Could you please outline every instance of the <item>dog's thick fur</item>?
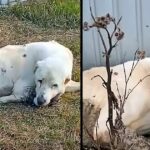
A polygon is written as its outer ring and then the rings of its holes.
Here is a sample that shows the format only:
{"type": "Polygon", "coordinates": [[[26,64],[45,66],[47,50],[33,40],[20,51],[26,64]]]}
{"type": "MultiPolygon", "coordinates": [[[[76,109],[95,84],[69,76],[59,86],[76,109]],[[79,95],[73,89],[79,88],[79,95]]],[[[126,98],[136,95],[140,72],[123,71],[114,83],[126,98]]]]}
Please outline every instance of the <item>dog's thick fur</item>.
{"type": "Polygon", "coordinates": [[[12,102],[16,102],[21,101],[25,94],[25,89],[28,87],[35,87],[36,91],[36,96],[34,100],[35,105],[46,105],[50,103],[52,99],[57,97],[65,92],[65,89],[75,91],[79,90],[79,83],[71,80],[73,63],[73,55],[69,49],[54,41],[47,42],[39,42],[31,43],[24,45],[9,45],[4,47],[0,49],[0,102],[3,103],[12,102]]]}
{"type": "MultiPolygon", "coordinates": [[[[106,122],[108,118],[108,105],[107,94],[106,89],[102,86],[102,82],[101,78],[97,77],[92,80],[90,79],[93,77],[97,75],[101,75],[104,79],[107,79],[106,67],[97,67],[83,72],[83,101],[84,107],[88,107],[88,104],[92,105],[93,109],[98,110],[96,109],[101,109],[100,114],[98,118],[98,127],[96,122],[95,125],[92,131],[92,133],[95,139],[99,138],[104,142],[108,142],[109,138],[108,131],[106,126],[106,122]],[[96,133],[96,125],[97,127],[97,136],[96,133]]],[[[126,127],[130,128],[134,130],[139,134],[146,134],[150,132],[150,77],[147,77],[138,85],[130,95],[126,101],[124,109],[125,111],[123,115],[123,121],[126,127]]],[[[128,89],[127,91],[131,89],[144,77],[148,75],[150,75],[150,58],[145,58],[139,62],[132,75],[128,84],[128,89]]],[[[125,85],[125,79],[124,74],[123,65],[119,65],[112,67],[113,71],[112,78],[112,89],[117,97],[118,97],[118,95],[116,83],[118,83],[120,94],[123,96],[125,85]]],[[[127,77],[129,74],[133,63],[134,62],[130,61],[125,63],[126,73],[127,71],[127,77]]],[[[87,119],[89,114],[85,112],[82,112],[87,114],[83,116],[87,119]]],[[[116,116],[114,112],[114,120],[116,116]]]]}

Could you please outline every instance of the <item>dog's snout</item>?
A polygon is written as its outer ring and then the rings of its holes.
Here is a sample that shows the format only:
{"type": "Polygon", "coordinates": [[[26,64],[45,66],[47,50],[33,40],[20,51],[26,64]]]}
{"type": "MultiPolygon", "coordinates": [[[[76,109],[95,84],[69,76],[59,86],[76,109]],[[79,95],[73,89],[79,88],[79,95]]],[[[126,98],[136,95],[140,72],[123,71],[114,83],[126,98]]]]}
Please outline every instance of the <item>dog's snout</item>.
{"type": "Polygon", "coordinates": [[[37,98],[37,101],[38,105],[43,105],[46,101],[43,96],[44,95],[40,96],[37,98]]]}

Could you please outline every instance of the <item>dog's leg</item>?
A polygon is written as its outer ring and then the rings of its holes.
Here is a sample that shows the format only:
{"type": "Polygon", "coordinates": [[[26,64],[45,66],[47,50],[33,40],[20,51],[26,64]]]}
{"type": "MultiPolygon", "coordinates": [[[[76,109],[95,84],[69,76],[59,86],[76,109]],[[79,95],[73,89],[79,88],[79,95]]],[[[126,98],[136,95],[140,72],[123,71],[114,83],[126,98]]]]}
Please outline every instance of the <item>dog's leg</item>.
{"type": "Polygon", "coordinates": [[[20,102],[23,101],[24,94],[25,90],[25,87],[28,87],[30,84],[31,83],[27,80],[25,80],[19,79],[15,84],[13,88],[13,90],[11,94],[12,95],[0,97],[0,103],[16,102],[20,102]]]}
{"type": "Polygon", "coordinates": [[[64,91],[69,92],[73,92],[81,90],[80,89],[80,82],[76,82],[72,80],[70,80],[66,85],[66,90],[64,91]]]}
{"type": "Polygon", "coordinates": [[[6,78],[8,77],[4,75],[6,74],[1,74],[0,77],[0,97],[11,95],[13,88],[14,84],[13,83],[10,79],[9,81],[9,78],[6,78]]]}
{"type": "Polygon", "coordinates": [[[13,86],[3,86],[1,87],[0,88],[0,97],[7,96],[11,95],[13,88],[13,86]]]}
{"type": "Polygon", "coordinates": [[[4,103],[13,102],[20,102],[21,100],[21,98],[18,98],[18,97],[14,95],[9,95],[11,96],[5,96],[0,98],[0,103],[4,103]]]}

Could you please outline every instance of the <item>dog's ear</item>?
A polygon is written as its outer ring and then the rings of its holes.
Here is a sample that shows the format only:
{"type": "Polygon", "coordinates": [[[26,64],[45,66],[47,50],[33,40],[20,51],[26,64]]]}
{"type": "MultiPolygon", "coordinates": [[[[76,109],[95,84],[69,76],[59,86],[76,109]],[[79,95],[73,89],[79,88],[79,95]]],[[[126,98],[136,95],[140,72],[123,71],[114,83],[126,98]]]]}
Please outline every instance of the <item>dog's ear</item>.
{"type": "Polygon", "coordinates": [[[34,69],[34,73],[35,73],[38,67],[38,65],[36,65],[34,69]]]}
{"type": "Polygon", "coordinates": [[[38,61],[35,66],[34,69],[34,74],[39,67],[40,69],[40,67],[42,63],[42,61],[38,61]]]}
{"type": "Polygon", "coordinates": [[[70,78],[66,78],[64,84],[66,85],[70,80],[70,78]]]}

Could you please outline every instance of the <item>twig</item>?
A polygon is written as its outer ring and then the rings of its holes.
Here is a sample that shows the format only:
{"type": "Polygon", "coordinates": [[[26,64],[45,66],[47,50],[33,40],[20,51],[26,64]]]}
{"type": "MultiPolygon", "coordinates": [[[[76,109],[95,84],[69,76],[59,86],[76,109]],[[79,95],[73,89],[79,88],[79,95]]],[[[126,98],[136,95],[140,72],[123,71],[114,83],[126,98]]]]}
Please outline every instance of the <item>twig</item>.
{"type": "Polygon", "coordinates": [[[107,83],[101,75],[97,75],[91,78],[91,80],[92,80],[97,77],[100,77],[105,85],[107,86],[107,83]]]}
{"type": "Polygon", "coordinates": [[[108,37],[109,45],[108,55],[110,55],[111,52],[113,48],[112,46],[112,42],[110,34],[107,28],[104,28],[106,31],[108,37]]]}
{"type": "Polygon", "coordinates": [[[123,98],[124,96],[123,101],[125,101],[127,89],[127,84],[128,86],[127,81],[127,76],[125,66],[123,62],[123,67],[125,80],[125,85],[124,94],[123,98]]]}
{"type": "Polygon", "coordinates": [[[131,68],[128,78],[127,76],[125,66],[123,62],[123,67],[125,79],[125,83],[124,96],[122,104],[122,109],[123,109],[125,102],[128,97],[127,95],[128,83],[130,79],[130,78],[132,75],[132,74],[136,67],[139,62],[139,58],[136,62],[135,64],[136,57],[138,50],[138,48],[135,52],[134,57],[131,68]]]}
{"type": "MultiPolygon", "coordinates": [[[[107,52],[107,48],[104,40],[99,28],[97,28],[97,30],[102,41],[102,43],[104,47],[105,53],[107,52]]],[[[90,6],[90,10],[91,16],[95,24],[96,24],[96,22],[95,18],[93,14],[91,5],[88,6],[90,6]]]]}
{"type": "Polygon", "coordinates": [[[89,0],[90,11],[91,15],[91,16],[94,22],[96,22],[95,18],[92,12],[92,8],[89,0]]]}
{"type": "Polygon", "coordinates": [[[103,45],[105,51],[105,55],[107,55],[108,50],[107,49],[105,42],[101,33],[100,29],[97,29],[98,32],[103,45]]]}
{"type": "MultiPolygon", "coordinates": [[[[109,117],[106,122],[106,126],[109,134],[110,140],[111,142],[112,141],[112,137],[110,128],[109,128],[107,123],[109,122],[109,117]]],[[[112,145],[110,141],[110,147],[112,147],[112,145]]]]}
{"type": "Polygon", "coordinates": [[[117,27],[122,19],[122,16],[121,16],[118,21],[116,25],[116,23],[115,20],[111,21],[114,23],[114,27],[115,26],[113,31],[111,35],[111,40],[113,36],[117,28],[117,27]]]}
{"type": "Polygon", "coordinates": [[[128,81],[132,74],[137,65],[139,61],[139,58],[136,62],[136,64],[134,64],[136,59],[137,51],[139,50],[138,48],[135,52],[133,61],[130,73],[126,82],[128,82],[128,81]]]}
{"type": "Polygon", "coordinates": [[[137,84],[129,91],[126,97],[126,100],[129,96],[138,85],[142,82],[144,82],[142,81],[148,77],[150,77],[150,75],[146,75],[146,76],[139,80],[137,84]]]}
{"type": "Polygon", "coordinates": [[[95,143],[94,137],[93,136],[89,131],[84,123],[83,124],[83,125],[87,133],[94,143],[95,143]]]}
{"type": "Polygon", "coordinates": [[[99,127],[98,123],[98,119],[96,122],[96,139],[97,137],[96,141],[98,142],[96,142],[98,150],[100,150],[100,144],[98,140],[98,136],[97,129],[99,127]]]}
{"type": "Polygon", "coordinates": [[[118,42],[120,41],[118,39],[114,44],[113,46],[112,44],[112,48],[116,47],[118,42]]]}
{"type": "Polygon", "coordinates": [[[118,94],[120,101],[122,101],[121,95],[119,89],[118,83],[116,81],[116,85],[118,94]]]}

